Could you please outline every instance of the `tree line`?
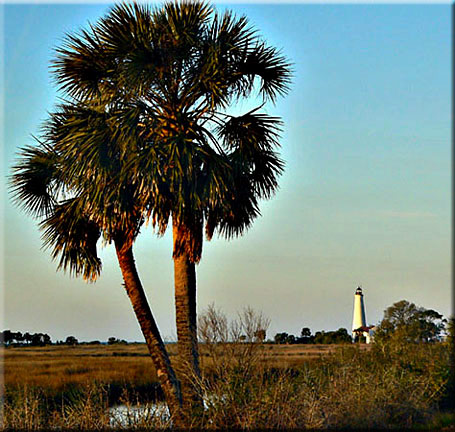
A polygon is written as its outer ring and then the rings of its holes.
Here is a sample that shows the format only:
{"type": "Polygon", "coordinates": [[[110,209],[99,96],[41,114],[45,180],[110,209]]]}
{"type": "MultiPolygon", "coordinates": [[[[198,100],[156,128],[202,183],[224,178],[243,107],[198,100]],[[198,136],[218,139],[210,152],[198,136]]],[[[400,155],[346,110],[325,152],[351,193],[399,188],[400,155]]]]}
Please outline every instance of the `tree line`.
{"type": "Polygon", "coordinates": [[[42,346],[52,344],[51,338],[48,334],[44,333],[14,332],[10,330],[5,330],[2,332],[0,332],[0,344],[3,346],[17,345],[42,346]]]}
{"type": "Polygon", "coordinates": [[[75,336],[69,336],[64,340],[58,340],[54,342],[48,334],[39,332],[35,333],[25,332],[26,333],[18,332],[14,332],[10,330],[5,330],[0,333],[0,346],[35,346],[58,345],[66,345],[70,346],[79,345],[97,345],[106,344],[110,345],[117,344],[129,344],[126,340],[115,338],[117,337],[110,337],[104,342],[99,340],[85,341],[79,341],[75,336]]]}
{"type": "Polygon", "coordinates": [[[346,328],[340,328],[335,331],[318,331],[313,335],[309,327],[303,327],[299,337],[285,332],[277,333],[274,337],[274,342],[277,344],[331,344],[352,343],[352,338],[346,328]]]}

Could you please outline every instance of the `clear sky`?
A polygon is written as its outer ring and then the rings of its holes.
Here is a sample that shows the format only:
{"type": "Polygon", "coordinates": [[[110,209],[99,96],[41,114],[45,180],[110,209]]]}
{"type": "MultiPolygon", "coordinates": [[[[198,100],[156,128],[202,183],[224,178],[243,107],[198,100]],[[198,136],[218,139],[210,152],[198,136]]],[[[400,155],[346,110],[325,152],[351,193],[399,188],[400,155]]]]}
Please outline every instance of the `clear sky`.
{"type": "MultiPolygon", "coordinates": [[[[294,79],[290,95],[266,107],[269,114],[283,116],[282,155],[287,164],[277,196],[261,205],[262,216],[242,238],[228,242],[220,238],[205,243],[202,261],[197,269],[199,312],[213,302],[231,317],[246,304],[261,311],[272,320],[268,338],[280,330],[299,335],[301,327],[330,330],[351,326],[354,290],[361,283],[364,289],[367,320],[372,325],[380,320],[385,308],[403,298],[447,315],[451,312],[450,240],[451,236],[451,144],[450,140],[451,92],[451,5],[237,5],[231,7],[236,13],[247,15],[269,44],[279,47],[294,64],[294,79]]],[[[4,197],[4,327],[17,331],[43,331],[58,340],[72,334],[81,340],[106,340],[109,336],[142,341],[141,334],[122,284],[121,275],[111,246],[102,249],[103,273],[97,284],[88,284],[57,271],[48,251],[42,251],[36,222],[13,206],[9,196],[4,197]]],[[[39,135],[39,127],[59,97],[49,73],[49,64],[65,33],[79,29],[107,12],[109,5],[10,5],[3,5],[4,101],[3,177],[9,174],[18,147],[34,143],[31,134],[39,135]]],[[[157,238],[151,230],[144,230],[135,248],[139,272],[163,336],[175,339],[171,237],[157,238]]]]}

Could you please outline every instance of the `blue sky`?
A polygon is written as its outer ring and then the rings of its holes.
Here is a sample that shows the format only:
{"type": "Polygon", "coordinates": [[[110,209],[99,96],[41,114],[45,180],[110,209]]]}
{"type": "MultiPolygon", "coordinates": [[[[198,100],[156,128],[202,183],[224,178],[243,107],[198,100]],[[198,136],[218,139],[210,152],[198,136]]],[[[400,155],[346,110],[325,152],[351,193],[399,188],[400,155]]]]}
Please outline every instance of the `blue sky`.
{"type": "MultiPolygon", "coordinates": [[[[276,5],[236,4],[229,7],[239,14],[245,14],[269,44],[280,48],[294,64],[294,81],[289,95],[266,107],[267,113],[283,117],[282,154],[287,163],[277,196],[261,205],[262,216],[242,238],[228,242],[220,238],[205,244],[202,262],[198,267],[198,302],[200,311],[213,302],[232,316],[246,304],[263,311],[272,321],[269,337],[280,331],[298,334],[302,327],[330,330],[351,325],[353,297],[357,283],[364,286],[367,320],[372,325],[381,319],[384,308],[403,298],[446,315],[450,313],[451,160],[450,143],[451,46],[450,5],[276,5]]],[[[121,283],[121,276],[111,247],[103,249],[104,275],[93,286],[56,271],[48,252],[42,250],[36,222],[13,206],[9,197],[5,198],[4,249],[5,308],[4,327],[16,330],[47,331],[54,339],[73,334],[81,339],[106,339],[110,336],[141,341],[141,335],[121,283]]],[[[18,148],[32,143],[31,134],[39,135],[39,126],[60,97],[48,71],[54,48],[60,45],[66,31],[73,32],[107,12],[109,5],[4,5],[4,146],[3,171],[7,176],[18,148]]],[[[149,229],[140,236],[136,248],[138,267],[163,335],[174,338],[171,245],[170,235],[157,239],[149,229]]],[[[245,103],[236,108],[240,112],[252,105],[245,103]]]]}

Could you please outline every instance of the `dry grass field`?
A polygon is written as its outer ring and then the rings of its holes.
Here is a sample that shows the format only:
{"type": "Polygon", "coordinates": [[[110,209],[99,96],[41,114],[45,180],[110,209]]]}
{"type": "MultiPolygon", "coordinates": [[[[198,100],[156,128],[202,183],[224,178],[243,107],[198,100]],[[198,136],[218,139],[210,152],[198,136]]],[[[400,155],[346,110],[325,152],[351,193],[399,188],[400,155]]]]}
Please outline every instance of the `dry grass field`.
{"type": "Polygon", "coordinates": [[[36,386],[60,390],[69,384],[83,384],[95,381],[110,383],[114,382],[118,383],[131,382],[139,384],[156,381],[156,375],[145,345],[140,344],[136,345],[114,345],[110,346],[86,345],[70,347],[66,346],[28,347],[2,349],[2,353],[4,368],[4,379],[6,387],[29,386],[36,386]]]}
{"type": "MultiPolygon", "coordinates": [[[[60,390],[69,384],[83,384],[94,381],[106,383],[115,383],[120,384],[129,383],[135,386],[151,384],[157,381],[153,365],[145,344],[111,345],[48,346],[40,347],[0,348],[0,356],[4,372],[4,378],[6,387],[35,386],[60,390]]],[[[334,352],[338,347],[337,345],[284,345],[264,344],[260,346],[261,358],[273,367],[287,367],[300,365],[308,359],[317,358],[328,353],[334,352]]],[[[201,349],[201,362],[203,367],[210,363],[210,359],[202,344],[201,349]]],[[[176,345],[168,344],[171,360],[176,361],[176,345]]],[[[362,349],[369,349],[368,345],[361,345],[362,349]]]]}
{"type": "MultiPolygon", "coordinates": [[[[201,384],[202,394],[210,396],[204,416],[197,420],[202,427],[226,429],[286,429],[293,428],[340,429],[347,428],[368,429],[407,428],[416,427],[427,430],[442,430],[455,421],[451,413],[440,409],[448,400],[449,366],[450,360],[448,343],[390,346],[384,351],[375,346],[359,345],[342,345],[201,344],[200,353],[204,378],[201,384]]],[[[0,351],[5,372],[4,415],[0,430],[78,429],[103,430],[112,426],[111,408],[120,405],[128,409],[128,425],[122,420],[115,427],[149,429],[170,426],[153,413],[157,387],[154,369],[144,344],[103,346],[98,345],[9,348],[0,351]],[[135,413],[139,407],[146,410],[138,418],[135,413]]],[[[174,367],[179,368],[176,345],[168,345],[174,367]]]]}

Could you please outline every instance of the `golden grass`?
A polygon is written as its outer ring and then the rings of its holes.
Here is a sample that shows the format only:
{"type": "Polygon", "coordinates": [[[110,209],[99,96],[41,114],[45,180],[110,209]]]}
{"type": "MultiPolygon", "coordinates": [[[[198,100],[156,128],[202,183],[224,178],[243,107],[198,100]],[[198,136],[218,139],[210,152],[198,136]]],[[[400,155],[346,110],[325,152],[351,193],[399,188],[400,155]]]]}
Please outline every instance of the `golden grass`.
{"type": "MultiPolygon", "coordinates": [[[[198,378],[202,395],[210,395],[203,417],[194,419],[203,428],[218,429],[254,429],[325,428],[336,430],[345,428],[376,429],[418,427],[427,430],[441,430],[440,426],[453,423],[453,417],[444,417],[445,413],[439,410],[439,404],[447,398],[450,360],[448,344],[400,344],[382,352],[378,347],[360,346],[330,346],[298,345],[290,346],[234,344],[201,345],[202,380],[198,378]]],[[[11,429],[34,430],[64,429],[101,430],[112,426],[109,407],[118,403],[134,408],[138,406],[145,407],[148,399],[139,399],[138,385],[153,378],[153,368],[144,345],[116,346],[95,346],[30,348],[21,349],[11,348],[4,350],[7,382],[4,404],[4,415],[0,430],[11,429]],[[48,386],[77,383],[76,389],[69,388],[57,394],[48,386]],[[112,398],[112,390],[120,390],[120,397],[112,398]],[[109,380],[126,380],[122,383],[110,384],[109,380]],[[30,385],[39,381],[41,386],[30,385]]],[[[129,427],[147,429],[166,427],[161,418],[146,413],[136,419],[133,414],[128,425],[119,424],[119,429],[129,427]]],[[[176,364],[175,346],[169,346],[172,361],[176,364]]]]}
{"type": "Polygon", "coordinates": [[[23,385],[51,388],[58,390],[69,384],[83,384],[95,381],[108,383],[115,382],[132,382],[137,383],[156,382],[156,374],[145,345],[116,345],[112,346],[79,346],[75,347],[59,346],[52,346],[41,348],[28,347],[3,349],[4,359],[4,382],[7,387],[23,385]]]}
{"type": "MultiPolygon", "coordinates": [[[[4,382],[7,387],[28,386],[35,386],[59,390],[70,384],[84,384],[96,381],[106,383],[131,383],[135,385],[148,384],[157,382],[156,374],[145,344],[109,345],[52,346],[40,347],[0,348],[0,359],[4,368],[4,382]]],[[[280,367],[298,366],[307,360],[331,353],[337,349],[338,345],[282,345],[264,344],[260,346],[261,356],[269,366],[280,367]]],[[[209,366],[211,361],[204,346],[200,346],[202,366],[209,366]]],[[[170,344],[167,348],[174,363],[176,362],[176,345],[170,344]]],[[[364,345],[363,349],[370,348],[364,345]]]]}

